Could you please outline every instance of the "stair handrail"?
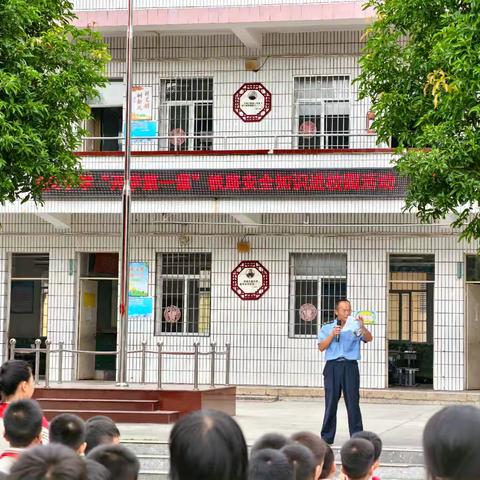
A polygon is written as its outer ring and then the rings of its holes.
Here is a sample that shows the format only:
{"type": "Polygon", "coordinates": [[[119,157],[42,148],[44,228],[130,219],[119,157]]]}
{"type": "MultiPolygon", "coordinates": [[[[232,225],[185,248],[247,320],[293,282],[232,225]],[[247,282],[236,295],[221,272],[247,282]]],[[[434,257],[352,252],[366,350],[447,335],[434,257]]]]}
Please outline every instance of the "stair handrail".
{"type": "MultiPolygon", "coordinates": [[[[165,355],[194,356],[193,385],[195,390],[199,390],[199,362],[200,356],[210,356],[210,387],[215,387],[216,371],[216,356],[225,356],[225,385],[230,385],[231,354],[231,344],[227,342],[224,350],[218,350],[215,342],[210,342],[210,349],[204,352],[200,351],[200,341],[193,342],[193,351],[169,351],[163,350],[164,342],[157,342],[155,350],[147,350],[147,342],[143,339],[140,349],[127,350],[126,355],[140,354],[141,365],[140,378],[140,384],[146,384],[146,358],[147,354],[157,355],[157,389],[163,389],[163,359],[165,355]]],[[[114,355],[118,357],[120,351],[96,351],[64,348],[64,341],[59,341],[56,349],[52,347],[52,341],[45,339],[45,348],[41,348],[41,339],[35,339],[34,344],[29,347],[16,348],[16,338],[11,338],[9,342],[9,360],[15,359],[15,353],[34,354],[34,383],[39,386],[40,378],[40,354],[45,353],[45,389],[50,387],[50,370],[52,354],[58,354],[58,368],[57,383],[63,383],[63,366],[64,354],[69,353],[73,355],[98,355],[103,356],[114,355]]]]}

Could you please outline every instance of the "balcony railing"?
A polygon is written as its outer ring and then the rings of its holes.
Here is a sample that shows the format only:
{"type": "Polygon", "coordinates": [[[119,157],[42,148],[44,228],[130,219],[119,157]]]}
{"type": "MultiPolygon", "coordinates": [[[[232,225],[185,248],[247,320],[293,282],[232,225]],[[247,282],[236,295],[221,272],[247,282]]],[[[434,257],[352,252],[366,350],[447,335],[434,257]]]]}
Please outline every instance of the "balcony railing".
{"type": "MultiPolygon", "coordinates": [[[[322,150],[335,151],[370,150],[386,151],[390,145],[376,145],[376,135],[368,134],[351,134],[340,132],[324,134],[259,134],[253,135],[249,134],[235,135],[179,135],[151,136],[132,139],[132,150],[148,152],[172,152],[173,154],[181,152],[236,152],[257,150],[272,153],[281,150],[294,150],[313,151],[322,150]]],[[[125,140],[123,136],[107,137],[91,137],[82,138],[82,144],[79,151],[83,153],[94,152],[120,152],[124,150],[125,140]]]]}
{"type": "MultiPolygon", "coordinates": [[[[292,5],[298,4],[298,0],[135,0],[135,9],[174,8],[218,8],[241,7],[254,7],[283,4],[292,5]]],[[[75,11],[123,10],[127,10],[127,0],[74,0],[73,2],[75,11]]],[[[301,4],[313,4],[352,3],[344,0],[302,0],[301,4]]]]}

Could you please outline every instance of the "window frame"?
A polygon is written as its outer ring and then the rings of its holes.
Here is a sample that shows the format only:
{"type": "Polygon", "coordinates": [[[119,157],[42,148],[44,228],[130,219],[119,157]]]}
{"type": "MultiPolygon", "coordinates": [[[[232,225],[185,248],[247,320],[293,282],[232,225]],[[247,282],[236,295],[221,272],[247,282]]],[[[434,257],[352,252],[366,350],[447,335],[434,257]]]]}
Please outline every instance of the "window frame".
{"type": "Polygon", "coordinates": [[[348,258],[346,253],[314,253],[290,252],[289,285],[289,298],[288,331],[288,338],[297,339],[302,339],[317,338],[321,328],[324,324],[322,320],[323,282],[325,280],[342,281],[345,285],[345,294],[341,297],[347,297],[348,289],[348,258]],[[295,333],[296,307],[296,281],[308,280],[317,282],[317,316],[315,320],[318,331],[314,334],[309,334],[295,333]],[[344,275],[331,275],[325,274],[313,275],[307,275],[303,274],[295,275],[294,268],[294,263],[293,258],[297,255],[313,256],[316,255],[340,255],[345,257],[346,270],[344,275]]]}
{"type": "Polygon", "coordinates": [[[332,148],[346,150],[350,148],[351,138],[351,128],[350,124],[351,118],[352,100],[351,75],[347,74],[332,74],[328,75],[295,75],[293,78],[293,93],[294,105],[293,132],[294,136],[292,140],[292,147],[298,149],[311,150],[316,148],[304,146],[300,147],[300,134],[299,129],[300,107],[301,104],[315,104],[321,106],[321,129],[320,134],[320,145],[319,149],[328,149],[332,148]],[[343,98],[325,97],[303,98],[298,98],[299,91],[296,88],[296,81],[300,79],[329,79],[332,78],[341,78],[348,82],[348,94],[343,98]],[[327,138],[325,135],[325,130],[326,110],[325,105],[329,103],[347,103],[348,107],[348,113],[343,115],[348,116],[349,126],[348,131],[344,131],[329,135],[329,137],[347,137],[348,141],[348,147],[327,147],[327,138]]]}
{"type": "Polygon", "coordinates": [[[169,138],[163,138],[159,139],[159,147],[161,150],[174,151],[209,151],[214,149],[214,98],[215,84],[213,76],[191,76],[189,77],[166,77],[160,79],[159,118],[160,130],[162,136],[168,136],[170,132],[171,112],[171,107],[180,106],[184,106],[188,107],[188,119],[186,119],[188,126],[188,131],[185,138],[186,148],[182,148],[183,145],[172,145],[169,138]],[[176,80],[185,80],[189,81],[198,80],[211,80],[211,100],[167,100],[165,94],[166,90],[165,86],[167,82],[176,80]],[[196,128],[196,122],[197,120],[195,114],[198,105],[204,105],[211,106],[211,113],[212,131],[207,135],[197,135],[196,128]],[[210,139],[211,145],[210,149],[201,148],[197,148],[197,142],[201,142],[203,139],[210,139]]]}
{"type": "MultiPolygon", "coordinates": [[[[154,332],[154,336],[192,336],[211,337],[211,325],[212,311],[210,306],[209,310],[208,327],[208,331],[202,333],[198,331],[194,332],[188,332],[189,319],[191,314],[189,307],[189,282],[192,280],[197,280],[199,285],[198,291],[200,296],[201,289],[200,284],[202,281],[202,275],[193,273],[179,274],[175,273],[167,274],[162,274],[162,255],[167,255],[173,253],[188,253],[186,252],[157,252],[156,257],[156,292],[154,332]],[[163,305],[163,292],[164,280],[182,280],[183,286],[183,292],[182,323],[182,327],[181,331],[162,331],[162,327],[164,323],[163,312],[166,305],[163,305]]],[[[205,270],[209,272],[209,285],[208,290],[211,303],[211,276],[212,272],[211,267],[211,252],[187,252],[191,255],[210,255],[210,270],[205,270]]],[[[200,313],[200,308],[198,308],[198,316],[200,313]]],[[[200,322],[197,322],[197,331],[198,327],[200,322]]]]}

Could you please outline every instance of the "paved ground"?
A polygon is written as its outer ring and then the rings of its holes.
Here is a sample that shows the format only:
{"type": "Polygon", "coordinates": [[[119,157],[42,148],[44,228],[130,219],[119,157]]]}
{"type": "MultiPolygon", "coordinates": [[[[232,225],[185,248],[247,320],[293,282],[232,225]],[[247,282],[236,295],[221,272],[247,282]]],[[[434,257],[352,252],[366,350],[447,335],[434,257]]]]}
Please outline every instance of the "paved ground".
{"type": "MultiPolygon", "coordinates": [[[[243,400],[237,401],[237,414],[236,418],[243,430],[249,444],[264,433],[274,431],[288,434],[301,430],[319,431],[322,421],[324,404],[322,399],[316,400],[297,400],[290,399],[277,401],[243,400]]],[[[361,406],[364,419],[364,428],[375,432],[381,436],[386,447],[409,448],[421,448],[421,437],[424,425],[430,416],[436,411],[443,407],[439,405],[419,404],[397,405],[390,403],[366,403],[361,406]]],[[[166,441],[172,426],[166,425],[158,425],[122,424],[120,427],[123,439],[166,441]]],[[[338,420],[338,431],[335,445],[341,445],[348,437],[348,429],[346,412],[343,402],[339,405],[338,420]]]]}

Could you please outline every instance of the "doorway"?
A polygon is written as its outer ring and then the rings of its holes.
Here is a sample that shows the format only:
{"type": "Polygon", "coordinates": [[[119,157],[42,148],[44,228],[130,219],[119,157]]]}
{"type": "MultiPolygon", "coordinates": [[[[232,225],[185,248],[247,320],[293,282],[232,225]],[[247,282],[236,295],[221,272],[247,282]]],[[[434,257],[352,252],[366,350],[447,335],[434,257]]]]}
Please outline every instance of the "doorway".
{"type": "Polygon", "coordinates": [[[434,270],[434,255],[390,255],[389,303],[388,316],[388,360],[389,386],[416,387],[433,387],[433,358],[434,270]]]}
{"type": "Polygon", "coordinates": [[[465,344],[466,388],[470,390],[476,389],[480,389],[480,257],[473,255],[467,255],[466,260],[466,324],[465,336],[466,338],[465,344]]]}
{"type": "MultiPolygon", "coordinates": [[[[12,254],[12,263],[10,287],[10,305],[8,329],[8,341],[14,337],[17,348],[33,348],[36,339],[41,339],[41,348],[45,348],[45,343],[48,332],[48,294],[49,254],[12,254]]],[[[26,354],[17,353],[14,358],[26,360],[31,365],[33,372],[35,369],[34,354],[26,354]]],[[[45,375],[45,359],[41,354],[40,370],[39,375],[45,375]]]]}
{"type": "MultiPolygon", "coordinates": [[[[118,253],[83,253],[80,257],[78,344],[78,350],[98,352],[115,351],[117,344],[117,317],[118,295],[118,253]]],[[[79,354],[77,364],[77,380],[115,380],[116,368],[116,355],[103,355],[79,354]]]]}

